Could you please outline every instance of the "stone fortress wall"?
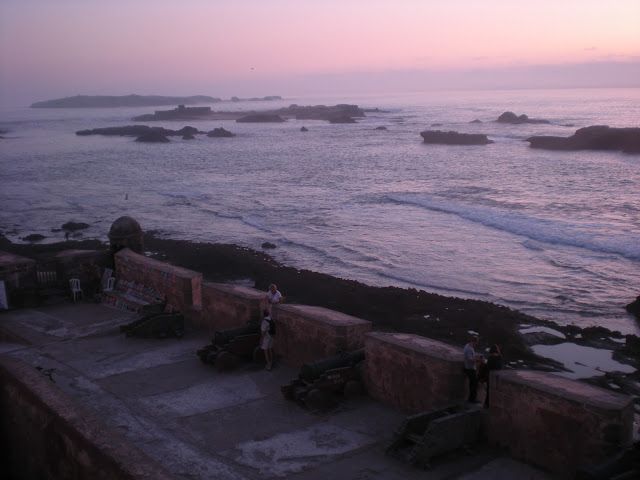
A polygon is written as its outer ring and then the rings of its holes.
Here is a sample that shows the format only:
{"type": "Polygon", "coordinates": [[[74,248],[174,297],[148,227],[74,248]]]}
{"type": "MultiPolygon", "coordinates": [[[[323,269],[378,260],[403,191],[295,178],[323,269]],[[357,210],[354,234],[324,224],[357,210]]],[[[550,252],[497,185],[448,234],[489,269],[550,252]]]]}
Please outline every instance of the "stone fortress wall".
{"type": "MultiPolygon", "coordinates": [[[[564,475],[588,463],[597,463],[632,442],[633,406],[632,398],[548,373],[513,370],[492,372],[491,391],[492,404],[488,410],[489,442],[505,448],[513,457],[564,475]]],[[[278,327],[275,349],[285,363],[293,367],[344,351],[365,348],[364,378],[368,393],[377,400],[409,414],[464,402],[466,384],[462,369],[462,346],[453,346],[417,335],[373,332],[371,322],[323,308],[303,305],[284,304],[273,307],[278,327]]],[[[238,285],[202,282],[202,274],[145,257],[128,249],[115,253],[116,277],[120,280],[142,282],[163,294],[171,304],[181,309],[191,326],[211,331],[243,326],[247,321],[260,319],[265,292],[238,285]]],[[[19,403],[11,389],[4,388],[0,399],[5,413],[17,409],[19,403]]],[[[39,415],[50,415],[46,402],[33,400],[27,408],[39,415]]],[[[5,367],[2,371],[8,386],[17,383],[16,374],[5,367]]],[[[96,457],[83,452],[86,461],[103,461],[96,457]]],[[[38,389],[33,389],[30,396],[38,396],[38,389]]],[[[19,387],[26,392],[28,384],[19,387]]],[[[67,263],[74,264],[67,255],[67,263]]]]}

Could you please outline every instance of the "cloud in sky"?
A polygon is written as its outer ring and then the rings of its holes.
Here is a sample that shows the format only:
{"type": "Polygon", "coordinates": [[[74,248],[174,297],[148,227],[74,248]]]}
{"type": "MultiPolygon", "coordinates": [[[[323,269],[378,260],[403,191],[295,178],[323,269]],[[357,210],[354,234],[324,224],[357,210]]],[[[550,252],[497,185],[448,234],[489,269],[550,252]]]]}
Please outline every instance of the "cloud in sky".
{"type": "Polygon", "coordinates": [[[97,0],[5,0],[0,3],[0,94],[2,100],[32,97],[37,98],[83,93],[169,92],[227,94],[264,94],[260,87],[279,78],[318,78],[325,74],[356,77],[362,72],[404,72],[409,71],[458,72],[476,68],[499,71],[508,67],[579,64],[610,59],[625,61],[640,55],[639,1],[623,0],[605,3],[599,0],[541,0],[534,2],[455,0],[445,2],[410,0],[399,2],[376,0],[325,0],[321,2],[298,0],[246,0],[188,1],[146,0],[101,2],[97,0]],[[248,91],[225,92],[228,84],[248,91]]]}

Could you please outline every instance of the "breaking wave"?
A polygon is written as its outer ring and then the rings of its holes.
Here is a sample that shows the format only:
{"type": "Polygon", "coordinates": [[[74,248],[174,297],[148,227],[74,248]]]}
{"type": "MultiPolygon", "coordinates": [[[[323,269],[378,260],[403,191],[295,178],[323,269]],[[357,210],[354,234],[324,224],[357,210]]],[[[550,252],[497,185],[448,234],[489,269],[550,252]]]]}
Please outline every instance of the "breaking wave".
{"type": "Polygon", "coordinates": [[[425,194],[405,194],[400,193],[387,195],[387,199],[397,203],[418,206],[428,210],[451,214],[472,222],[481,224],[488,227],[525,237],[536,242],[582,248],[598,253],[615,254],[636,261],[640,261],[640,235],[615,232],[602,233],[589,231],[582,227],[562,221],[539,218],[521,213],[507,212],[498,208],[464,204],[449,201],[425,194]]]}

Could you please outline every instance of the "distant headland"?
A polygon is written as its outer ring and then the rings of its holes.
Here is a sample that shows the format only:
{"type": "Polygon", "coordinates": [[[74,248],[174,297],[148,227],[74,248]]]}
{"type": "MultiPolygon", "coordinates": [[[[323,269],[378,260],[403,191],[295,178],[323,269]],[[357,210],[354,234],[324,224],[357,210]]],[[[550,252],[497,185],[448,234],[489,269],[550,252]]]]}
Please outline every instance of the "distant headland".
{"type": "MultiPolygon", "coordinates": [[[[223,102],[222,98],[202,95],[188,96],[173,96],[143,95],[131,94],[133,95],[115,96],[105,96],[79,95],[32,103],[31,108],[100,108],[158,106],[175,105],[177,104],[188,105],[223,102]]],[[[248,101],[266,101],[281,100],[282,97],[273,95],[271,96],[245,98],[233,97],[229,100],[235,102],[248,101]]]]}

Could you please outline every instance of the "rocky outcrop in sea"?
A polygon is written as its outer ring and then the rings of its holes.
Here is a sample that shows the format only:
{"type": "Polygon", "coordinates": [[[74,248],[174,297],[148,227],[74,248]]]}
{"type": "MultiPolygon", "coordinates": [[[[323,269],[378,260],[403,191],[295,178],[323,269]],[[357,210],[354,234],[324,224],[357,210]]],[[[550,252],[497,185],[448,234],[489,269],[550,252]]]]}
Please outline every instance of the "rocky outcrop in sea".
{"type": "Polygon", "coordinates": [[[227,130],[222,127],[217,127],[219,128],[215,128],[209,132],[207,134],[208,137],[217,138],[229,138],[237,136],[233,133],[227,130]]]}
{"type": "Polygon", "coordinates": [[[462,145],[486,145],[494,142],[488,139],[487,135],[483,134],[468,134],[451,131],[427,130],[420,133],[423,138],[424,143],[431,144],[462,145]]]}
{"type": "Polygon", "coordinates": [[[551,122],[545,119],[541,119],[529,118],[526,114],[517,115],[510,111],[506,111],[498,117],[497,121],[498,123],[519,124],[548,124],[551,122]]]}
{"type": "Polygon", "coordinates": [[[535,148],[551,150],[610,150],[633,154],[640,154],[640,128],[617,128],[606,126],[591,126],[578,129],[571,137],[544,136],[533,136],[527,139],[531,148],[535,148]]]}

